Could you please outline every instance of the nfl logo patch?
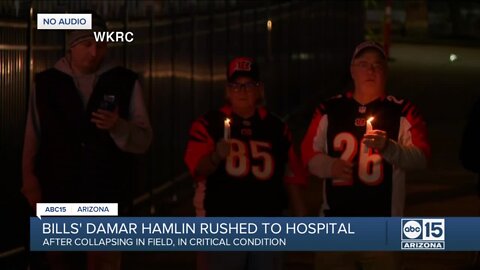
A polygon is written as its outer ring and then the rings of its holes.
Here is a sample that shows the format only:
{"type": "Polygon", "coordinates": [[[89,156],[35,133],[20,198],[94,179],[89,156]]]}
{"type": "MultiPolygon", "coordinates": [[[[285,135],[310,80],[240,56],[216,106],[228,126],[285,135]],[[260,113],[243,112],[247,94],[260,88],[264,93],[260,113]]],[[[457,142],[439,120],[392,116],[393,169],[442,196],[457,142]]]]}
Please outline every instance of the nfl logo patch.
{"type": "Polygon", "coordinates": [[[252,136],[252,130],[249,128],[243,128],[245,129],[241,129],[241,135],[244,136],[252,136]]]}
{"type": "Polygon", "coordinates": [[[358,110],[360,114],[361,112],[362,114],[366,112],[366,106],[359,106],[358,110]]]}

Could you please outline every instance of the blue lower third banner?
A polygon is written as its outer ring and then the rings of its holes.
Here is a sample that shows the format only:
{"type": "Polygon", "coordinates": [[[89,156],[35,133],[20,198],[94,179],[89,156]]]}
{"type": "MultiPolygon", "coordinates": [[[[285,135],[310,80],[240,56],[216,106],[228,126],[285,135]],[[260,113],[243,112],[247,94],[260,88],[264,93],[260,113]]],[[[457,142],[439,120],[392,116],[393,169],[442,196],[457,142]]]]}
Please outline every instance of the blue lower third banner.
{"type": "Polygon", "coordinates": [[[34,216],[30,219],[31,227],[30,247],[32,251],[105,251],[109,250],[126,251],[340,251],[385,250],[391,251],[410,250],[465,251],[480,250],[480,218],[326,218],[322,217],[312,218],[266,218],[262,217],[232,218],[158,217],[44,217],[40,219],[34,216]]]}

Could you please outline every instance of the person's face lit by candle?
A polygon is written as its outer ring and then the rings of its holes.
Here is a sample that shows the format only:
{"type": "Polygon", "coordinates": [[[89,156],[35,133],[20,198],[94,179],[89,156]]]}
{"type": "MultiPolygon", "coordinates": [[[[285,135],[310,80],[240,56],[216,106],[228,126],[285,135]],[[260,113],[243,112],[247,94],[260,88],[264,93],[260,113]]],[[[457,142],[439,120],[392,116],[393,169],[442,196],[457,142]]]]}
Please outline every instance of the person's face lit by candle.
{"type": "Polygon", "coordinates": [[[242,76],[236,78],[234,82],[227,84],[227,98],[230,103],[232,107],[233,111],[254,111],[260,101],[263,97],[263,85],[259,82],[257,82],[251,78],[242,76]]]}
{"type": "Polygon", "coordinates": [[[361,95],[368,96],[380,96],[384,94],[387,74],[387,64],[381,53],[374,49],[366,49],[365,52],[360,53],[360,55],[353,60],[351,67],[351,75],[354,82],[356,92],[361,95]]]}

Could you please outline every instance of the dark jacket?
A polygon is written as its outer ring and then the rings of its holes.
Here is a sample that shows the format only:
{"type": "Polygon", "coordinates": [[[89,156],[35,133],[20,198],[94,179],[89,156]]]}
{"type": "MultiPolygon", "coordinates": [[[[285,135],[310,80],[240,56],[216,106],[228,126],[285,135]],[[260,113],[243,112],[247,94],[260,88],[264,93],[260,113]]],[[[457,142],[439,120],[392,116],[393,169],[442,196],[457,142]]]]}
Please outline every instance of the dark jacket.
{"type": "Polygon", "coordinates": [[[132,155],[122,151],[115,144],[108,131],[100,130],[90,121],[92,112],[97,110],[106,95],[115,95],[120,117],[128,120],[130,101],[133,87],[137,77],[134,73],[126,69],[118,67],[101,74],[85,109],[72,77],[56,69],[50,69],[36,75],[36,103],[41,129],[40,140],[35,169],[41,186],[44,202],[124,202],[128,200],[132,163],[132,155]]]}
{"type": "MultiPolygon", "coordinates": [[[[469,170],[479,174],[479,181],[480,179],[480,98],[475,104],[468,118],[466,126],[464,132],[460,152],[460,159],[464,167],[469,170]]],[[[478,185],[478,193],[480,196],[480,182],[478,185]]]]}

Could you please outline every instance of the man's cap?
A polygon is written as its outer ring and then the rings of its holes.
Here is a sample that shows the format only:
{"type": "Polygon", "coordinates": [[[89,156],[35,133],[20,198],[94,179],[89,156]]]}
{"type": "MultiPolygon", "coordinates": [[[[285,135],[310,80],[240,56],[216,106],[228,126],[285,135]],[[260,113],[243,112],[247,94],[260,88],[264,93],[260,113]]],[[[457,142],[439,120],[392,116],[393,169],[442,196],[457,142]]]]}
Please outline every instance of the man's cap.
{"type": "Polygon", "coordinates": [[[93,32],[96,31],[107,31],[107,28],[106,23],[103,18],[94,12],[88,11],[90,12],[83,12],[86,13],[91,13],[92,15],[92,29],[90,30],[77,30],[71,31],[67,33],[67,44],[68,48],[71,48],[75,46],[81,42],[89,39],[94,38],[93,32]]]}
{"type": "Polygon", "coordinates": [[[228,82],[233,82],[238,76],[243,76],[251,78],[256,81],[260,81],[258,65],[254,59],[250,57],[246,57],[242,56],[243,57],[235,57],[229,64],[227,71],[227,78],[228,82]]]}
{"type": "Polygon", "coordinates": [[[374,49],[378,51],[383,57],[385,59],[387,58],[383,47],[379,43],[372,41],[365,41],[356,46],[356,47],[353,54],[351,62],[353,63],[354,59],[358,57],[360,53],[361,53],[367,49],[374,49]]]}

